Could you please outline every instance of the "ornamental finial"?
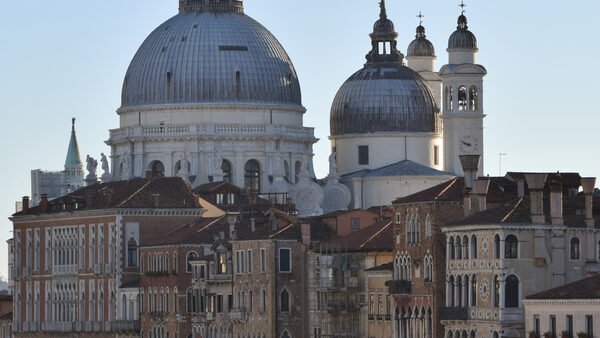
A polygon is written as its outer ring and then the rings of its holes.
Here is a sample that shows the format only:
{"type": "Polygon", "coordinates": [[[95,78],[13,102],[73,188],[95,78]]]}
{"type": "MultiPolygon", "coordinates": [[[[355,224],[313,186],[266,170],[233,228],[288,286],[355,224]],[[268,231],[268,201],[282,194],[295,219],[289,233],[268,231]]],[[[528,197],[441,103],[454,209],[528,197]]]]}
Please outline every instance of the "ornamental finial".
{"type": "Polygon", "coordinates": [[[461,4],[458,6],[461,7],[461,14],[464,15],[465,13],[465,7],[468,5],[464,4],[464,0],[461,0],[461,4]]]}
{"type": "Polygon", "coordinates": [[[380,18],[382,19],[386,19],[387,17],[386,7],[385,4],[385,0],[381,0],[379,4],[381,9],[380,14],[380,18]]]}
{"type": "Polygon", "coordinates": [[[425,17],[422,13],[420,10],[419,15],[416,16],[419,18],[419,25],[422,26],[423,22],[423,18],[425,17]]]}

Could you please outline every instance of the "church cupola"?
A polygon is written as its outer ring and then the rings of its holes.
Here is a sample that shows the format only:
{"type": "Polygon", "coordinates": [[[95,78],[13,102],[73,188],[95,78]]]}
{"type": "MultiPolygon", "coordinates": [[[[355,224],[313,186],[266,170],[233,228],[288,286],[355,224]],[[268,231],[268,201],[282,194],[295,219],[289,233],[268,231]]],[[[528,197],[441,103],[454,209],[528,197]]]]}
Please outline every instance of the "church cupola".
{"type": "Polygon", "coordinates": [[[404,55],[397,50],[397,40],[398,34],[395,30],[393,22],[387,18],[386,6],[385,5],[385,0],[381,0],[380,5],[380,19],[375,22],[373,31],[370,35],[372,42],[372,50],[366,55],[367,63],[394,62],[402,62],[404,55]]]}
{"type": "Polygon", "coordinates": [[[179,12],[182,13],[205,12],[232,12],[243,13],[243,0],[179,0],[179,12]]]}
{"type": "Polygon", "coordinates": [[[468,28],[467,18],[465,15],[465,9],[466,5],[462,1],[460,6],[462,10],[457,22],[457,28],[455,32],[453,32],[449,38],[447,51],[449,54],[449,64],[476,63],[476,59],[478,50],[477,45],[477,40],[475,36],[468,28]]]}
{"type": "Polygon", "coordinates": [[[416,35],[414,40],[408,45],[406,58],[408,66],[417,72],[421,72],[425,71],[429,72],[433,72],[435,67],[435,49],[433,43],[426,38],[425,28],[422,20],[424,16],[420,12],[418,16],[420,23],[416,30],[416,35]]]}

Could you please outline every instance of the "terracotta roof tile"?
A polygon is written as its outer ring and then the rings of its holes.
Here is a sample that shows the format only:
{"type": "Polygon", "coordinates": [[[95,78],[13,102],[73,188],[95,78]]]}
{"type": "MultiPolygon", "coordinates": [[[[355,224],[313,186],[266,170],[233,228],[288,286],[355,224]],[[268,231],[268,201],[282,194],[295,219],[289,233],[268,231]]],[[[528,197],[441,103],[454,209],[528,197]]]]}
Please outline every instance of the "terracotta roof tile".
{"type": "Polygon", "coordinates": [[[197,196],[193,192],[179,177],[155,177],[147,179],[136,178],[131,180],[100,183],[84,187],[74,192],[48,202],[48,209],[45,213],[40,205],[31,208],[26,212],[18,212],[15,216],[64,212],[66,211],[89,210],[120,208],[200,208],[197,196]],[[92,201],[90,206],[87,202],[92,201]]]}
{"type": "Polygon", "coordinates": [[[374,224],[355,232],[342,237],[337,237],[321,244],[321,247],[327,247],[350,252],[386,251],[393,251],[394,243],[393,224],[392,220],[387,219],[385,220],[381,220],[374,224]]]}

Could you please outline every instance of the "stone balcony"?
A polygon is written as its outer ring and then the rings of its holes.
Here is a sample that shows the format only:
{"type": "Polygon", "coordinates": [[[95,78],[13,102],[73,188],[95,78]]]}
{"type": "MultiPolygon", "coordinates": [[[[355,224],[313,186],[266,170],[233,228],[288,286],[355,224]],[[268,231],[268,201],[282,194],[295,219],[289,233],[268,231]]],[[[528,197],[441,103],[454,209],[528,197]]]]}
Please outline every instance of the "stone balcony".
{"type": "Polygon", "coordinates": [[[112,331],[119,332],[140,332],[140,322],[136,320],[117,320],[119,321],[115,321],[111,322],[111,325],[112,331]]]}
{"type": "Polygon", "coordinates": [[[475,320],[510,322],[523,322],[523,308],[505,308],[473,307],[445,307],[440,309],[439,319],[443,321],[475,320]]]}
{"type": "Polygon", "coordinates": [[[249,314],[245,308],[235,308],[237,309],[232,309],[229,313],[229,317],[232,321],[240,323],[242,322],[246,322],[248,319],[249,314]]]}

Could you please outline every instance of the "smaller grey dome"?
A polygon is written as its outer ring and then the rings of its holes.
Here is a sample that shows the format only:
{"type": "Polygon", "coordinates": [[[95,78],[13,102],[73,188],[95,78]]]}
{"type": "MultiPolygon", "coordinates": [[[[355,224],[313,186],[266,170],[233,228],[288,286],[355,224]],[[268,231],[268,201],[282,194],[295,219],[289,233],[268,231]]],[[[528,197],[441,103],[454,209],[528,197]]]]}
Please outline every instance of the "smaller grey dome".
{"type": "Polygon", "coordinates": [[[457,30],[450,36],[448,44],[448,49],[468,49],[477,50],[477,40],[475,36],[472,32],[468,30],[467,19],[465,15],[460,15],[458,19],[458,23],[457,30]]]}
{"type": "Polygon", "coordinates": [[[416,32],[416,38],[409,45],[407,51],[407,57],[435,57],[435,50],[434,46],[431,41],[426,38],[425,29],[422,25],[418,25],[416,32]]]}

